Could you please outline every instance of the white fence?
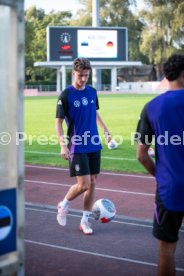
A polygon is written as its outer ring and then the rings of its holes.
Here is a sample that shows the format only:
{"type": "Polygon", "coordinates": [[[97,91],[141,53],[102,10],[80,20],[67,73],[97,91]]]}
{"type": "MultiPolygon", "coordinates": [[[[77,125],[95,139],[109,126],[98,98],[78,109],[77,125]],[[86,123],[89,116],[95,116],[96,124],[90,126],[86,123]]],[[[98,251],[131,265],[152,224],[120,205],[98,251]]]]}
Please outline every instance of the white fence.
{"type": "Polygon", "coordinates": [[[119,83],[119,85],[116,89],[117,91],[125,93],[136,93],[140,94],[151,93],[161,93],[167,90],[168,88],[168,86],[166,85],[161,85],[161,82],[160,82],[154,81],[156,82],[123,82],[119,83]]]}
{"type": "MultiPolygon", "coordinates": [[[[111,93],[130,93],[145,94],[149,93],[158,94],[163,92],[167,90],[169,88],[168,87],[167,83],[165,83],[154,81],[156,82],[123,82],[119,83],[119,86],[117,86],[115,91],[111,91],[111,85],[103,84],[102,85],[102,89],[99,89],[98,92],[111,93]]],[[[52,87],[47,86],[47,89],[45,89],[45,85],[39,85],[39,89],[35,86],[25,86],[24,93],[25,96],[37,96],[42,94],[45,95],[54,95],[54,92],[56,92],[56,87],[52,86],[52,87]]]]}

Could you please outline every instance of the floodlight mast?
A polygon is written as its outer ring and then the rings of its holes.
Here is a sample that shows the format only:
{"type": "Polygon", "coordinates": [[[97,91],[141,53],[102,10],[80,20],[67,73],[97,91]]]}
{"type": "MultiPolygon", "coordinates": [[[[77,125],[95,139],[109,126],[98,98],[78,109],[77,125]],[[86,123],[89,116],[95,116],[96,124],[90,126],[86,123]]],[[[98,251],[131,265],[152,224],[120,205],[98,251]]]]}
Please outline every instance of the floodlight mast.
{"type": "MultiPolygon", "coordinates": [[[[92,0],[92,27],[100,27],[100,0],[92,0]]],[[[97,89],[97,90],[101,90],[101,69],[92,68],[92,83],[93,87],[97,89]]]]}
{"type": "Polygon", "coordinates": [[[92,0],[92,26],[95,27],[99,27],[100,25],[100,0],[92,0]]]}

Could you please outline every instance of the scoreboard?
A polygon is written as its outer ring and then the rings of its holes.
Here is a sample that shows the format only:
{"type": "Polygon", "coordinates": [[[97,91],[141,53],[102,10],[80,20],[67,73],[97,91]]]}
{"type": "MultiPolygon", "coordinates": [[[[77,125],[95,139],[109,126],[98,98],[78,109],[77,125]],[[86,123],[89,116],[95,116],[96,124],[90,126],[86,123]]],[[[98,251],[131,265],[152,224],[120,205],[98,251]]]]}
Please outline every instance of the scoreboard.
{"type": "Polygon", "coordinates": [[[127,28],[118,28],[102,27],[98,28],[88,27],[72,27],[48,26],[47,29],[47,61],[71,61],[78,57],[84,57],[88,58],[92,61],[128,61],[128,33],[127,28]]]}

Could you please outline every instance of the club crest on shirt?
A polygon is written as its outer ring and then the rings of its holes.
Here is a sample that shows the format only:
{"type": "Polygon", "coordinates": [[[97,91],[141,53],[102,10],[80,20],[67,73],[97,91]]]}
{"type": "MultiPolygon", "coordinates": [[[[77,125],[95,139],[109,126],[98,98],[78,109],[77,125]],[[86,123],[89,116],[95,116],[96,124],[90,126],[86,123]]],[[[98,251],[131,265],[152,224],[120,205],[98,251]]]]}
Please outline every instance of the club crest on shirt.
{"type": "Polygon", "coordinates": [[[80,107],[80,101],[76,100],[74,102],[74,106],[76,107],[80,107]]]}
{"type": "Polygon", "coordinates": [[[88,99],[85,97],[82,98],[82,103],[84,106],[88,105],[88,99]]]}
{"type": "Polygon", "coordinates": [[[75,167],[75,171],[77,171],[77,173],[80,169],[80,168],[79,164],[76,164],[75,167]]]}

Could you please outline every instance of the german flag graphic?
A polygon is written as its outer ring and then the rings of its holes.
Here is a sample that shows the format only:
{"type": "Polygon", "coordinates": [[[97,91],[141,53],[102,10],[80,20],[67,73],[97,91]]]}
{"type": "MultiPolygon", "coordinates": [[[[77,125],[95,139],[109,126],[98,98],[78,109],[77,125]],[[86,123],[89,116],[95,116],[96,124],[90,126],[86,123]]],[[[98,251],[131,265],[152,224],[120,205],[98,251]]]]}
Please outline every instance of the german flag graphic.
{"type": "Polygon", "coordinates": [[[106,43],[106,45],[109,49],[110,48],[114,47],[114,45],[112,41],[110,41],[106,43]]]}

